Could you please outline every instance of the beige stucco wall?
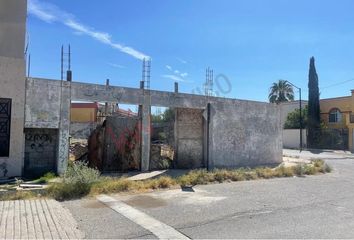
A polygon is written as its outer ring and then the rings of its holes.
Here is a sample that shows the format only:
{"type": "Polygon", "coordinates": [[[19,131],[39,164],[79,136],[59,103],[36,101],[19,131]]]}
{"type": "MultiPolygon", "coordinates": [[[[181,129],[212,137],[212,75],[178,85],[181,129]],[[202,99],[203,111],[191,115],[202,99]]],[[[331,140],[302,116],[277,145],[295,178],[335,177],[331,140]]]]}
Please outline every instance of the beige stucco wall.
{"type": "MultiPolygon", "coordinates": [[[[0,157],[0,164],[6,163],[7,176],[17,176],[21,175],[23,164],[23,157],[24,137],[23,133],[24,119],[25,87],[25,64],[24,55],[25,33],[26,11],[27,4],[26,0],[1,0],[0,3],[0,87],[0,98],[8,98],[12,99],[11,127],[10,134],[10,157],[0,157]]],[[[3,177],[3,172],[0,168],[0,178],[3,177]]]]}
{"type": "MultiPolygon", "coordinates": [[[[283,148],[299,149],[300,143],[300,130],[298,129],[283,129],[282,133],[283,135],[283,148]]],[[[306,147],[306,129],[303,129],[302,132],[302,141],[303,147],[306,147]]]]}

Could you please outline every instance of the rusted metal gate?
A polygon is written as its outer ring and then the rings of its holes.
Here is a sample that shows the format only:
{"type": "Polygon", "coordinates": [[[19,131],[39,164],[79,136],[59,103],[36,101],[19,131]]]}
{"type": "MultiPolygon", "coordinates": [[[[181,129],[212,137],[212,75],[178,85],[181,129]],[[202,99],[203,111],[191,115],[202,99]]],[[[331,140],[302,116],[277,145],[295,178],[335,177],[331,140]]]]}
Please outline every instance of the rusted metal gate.
{"type": "Polygon", "coordinates": [[[103,165],[103,172],[123,172],[131,170],[140,170],[141,142],[140,122],[138,117],[125,117],[111,116],[106,118],[106,122],[104,142],[103,165]]]}

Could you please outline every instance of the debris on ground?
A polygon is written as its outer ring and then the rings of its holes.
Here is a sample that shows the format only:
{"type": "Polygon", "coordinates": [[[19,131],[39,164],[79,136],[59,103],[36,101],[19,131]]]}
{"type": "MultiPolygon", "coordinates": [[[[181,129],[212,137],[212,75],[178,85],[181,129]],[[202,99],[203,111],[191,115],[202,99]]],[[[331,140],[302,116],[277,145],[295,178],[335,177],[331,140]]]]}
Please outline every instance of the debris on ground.
{"type": "Polygon", "coordinates": [[[307,164],[311,163],[311,160],[307,159],[303,159],[298,156],[290,156],[284,155],[283,158],[283,162],[284,166],[288,167],[293,166],[295,166],[299,164],[307,164]]]}
{"type": "Polygon", "coordinates": [[[150,169],[153,170],[168,169],[172,167],[174,158],[174,149],[172,146],[165,144],[151,144],[151,152],[150,169]]]}
{"type": "Polygon", "coordinates": [[[77,141],[79,142],[74,142],[70,144],[69,153],[69,158],[71,161],[75,161],[79,160],[82,161],[86,161],[87,159],[88,150],[87,141],[86,142],[82,141],[77,141]]]}

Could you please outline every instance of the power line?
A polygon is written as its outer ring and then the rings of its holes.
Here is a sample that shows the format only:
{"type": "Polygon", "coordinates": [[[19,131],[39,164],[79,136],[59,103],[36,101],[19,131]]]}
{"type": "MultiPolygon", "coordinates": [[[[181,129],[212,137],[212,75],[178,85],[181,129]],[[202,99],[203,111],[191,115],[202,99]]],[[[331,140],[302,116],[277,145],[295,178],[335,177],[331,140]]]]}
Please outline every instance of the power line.
{"type": "Polygon", "coordinates": [[[328,88],[333,87],[344,84],[349,82],[354,81],[354,78],[347,80],[340,82],[339,82],[335,84],[329,85],[325,87],[320,88],[321,90],[324,89],[328,88]]]}

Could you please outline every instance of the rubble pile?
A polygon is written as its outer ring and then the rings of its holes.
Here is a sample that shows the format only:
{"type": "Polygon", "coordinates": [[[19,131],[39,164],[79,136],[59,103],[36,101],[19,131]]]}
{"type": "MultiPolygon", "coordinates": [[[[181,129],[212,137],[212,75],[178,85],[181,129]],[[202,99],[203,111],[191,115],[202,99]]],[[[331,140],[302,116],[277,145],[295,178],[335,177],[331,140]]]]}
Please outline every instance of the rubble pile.
{"type": "Polygon", "coordinates": [[[80,160],[83,161],[87,161],[88,148],[87,143],[81,142],[75,142],[70,144],[69,153],[69,160],[74,161],[80,160]]]}
{"type": "Polygon", "coordinates": [[[151,147],[151,153],[150,168],[151,170],[155,170],[168,169],[173,167],[174,153],[174,149],[172,146],[165,144],[152,144],[151,147]]]}

